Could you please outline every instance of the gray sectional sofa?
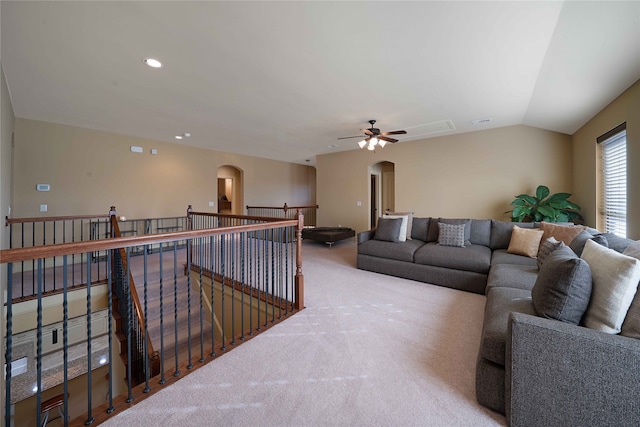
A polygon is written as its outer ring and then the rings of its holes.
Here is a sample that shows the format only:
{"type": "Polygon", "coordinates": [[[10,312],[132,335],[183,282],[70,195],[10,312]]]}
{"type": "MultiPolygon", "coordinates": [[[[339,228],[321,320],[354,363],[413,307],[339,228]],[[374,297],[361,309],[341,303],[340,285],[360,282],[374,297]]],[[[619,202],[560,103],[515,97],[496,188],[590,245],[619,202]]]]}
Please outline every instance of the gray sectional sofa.
{"type": "MultiPolygon", "coordinates": [[[[640,425],[640,339],[608,334],[600,331],[539,316],[532,300],[532,290],[540,272],[536,259],[508,252],[513,225],[523,228],[534,228],[539,224],[506,222],[493,220],[450,220],[439,218],[414,218],[409,241],[397,243],[375,239],[375,229],[358,234],[357,268],[486,295],[485,315],[476,371],[476,390],[478,403],[506,415],[508,423],[513,426],[545,426],[562,425],[581,426],[640,425]],[[438,222],[467,223],[464,247],[451,247],[438,244],[438,222]]],[[[604,235],[613,249],[621,252],[633,241],[612,235],[604,235]]],[[[588,229],[595,236],[597,230],[588,229]]]]}

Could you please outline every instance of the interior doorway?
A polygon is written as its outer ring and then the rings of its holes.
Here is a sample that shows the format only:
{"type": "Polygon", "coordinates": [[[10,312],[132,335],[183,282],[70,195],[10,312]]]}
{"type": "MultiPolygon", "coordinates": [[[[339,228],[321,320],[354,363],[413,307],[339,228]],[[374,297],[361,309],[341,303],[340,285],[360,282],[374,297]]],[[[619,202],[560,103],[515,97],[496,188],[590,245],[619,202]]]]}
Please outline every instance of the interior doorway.
{"type": "Polygon", "coordinates": [[[217,213],[234,214],[240,215],[244,213],[243,188],[243,175],[242,170],[234,166],[229,165],[219,166],[217,173],[217,213]]]}
{"type": "Polygon", "coordinates": [[[376,228],[378,219],[382,215],[386,212],[391,212],[395,211],[395,163],[384,161],[375,164],[369,167],[369,221],[371,229],[376,228]]]}

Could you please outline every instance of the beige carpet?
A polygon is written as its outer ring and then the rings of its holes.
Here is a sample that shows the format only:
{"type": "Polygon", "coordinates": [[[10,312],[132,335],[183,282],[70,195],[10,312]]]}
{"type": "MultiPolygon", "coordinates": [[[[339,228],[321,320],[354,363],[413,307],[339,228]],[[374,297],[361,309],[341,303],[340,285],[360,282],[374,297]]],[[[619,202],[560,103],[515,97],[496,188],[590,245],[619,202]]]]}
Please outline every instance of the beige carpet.
{"type": "Polygon", "coordinates": [[[303,272],[305,276],[305,310],[196,371],[103,424],[107,426],[335,426],[498,426],[506,424],[504,417],[480,406],[475,399],[475,363],[483,318],[484,296],[358,270],[355,266],[356,248],[354,241],[337,243],[332,249],[313,241],[303,241],[303,272]]]}

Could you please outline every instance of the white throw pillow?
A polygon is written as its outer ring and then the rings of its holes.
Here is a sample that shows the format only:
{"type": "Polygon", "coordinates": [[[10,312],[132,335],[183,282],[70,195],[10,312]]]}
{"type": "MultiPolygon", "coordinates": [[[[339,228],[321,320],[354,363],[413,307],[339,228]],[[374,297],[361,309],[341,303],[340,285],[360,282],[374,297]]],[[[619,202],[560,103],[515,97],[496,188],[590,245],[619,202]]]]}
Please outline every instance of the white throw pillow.
{"type": "Polygon", "coordinates": [[[399,240],[401,242],[405,242],[407,239],[408,216],[409,215],[383,215],[383,218],[388,218],[393,219],[400,218],[402,219],[402,223],[400,231],[399,240]]]}
{"type": "Polygon", "coordinates": [[[640,260],[624,255],[587,239],[581,258],[587,262],[591,269],[593,281],[593,289],[590,303],[584,318],[585,327],[602,331],[611,334],[618,334],[635,295],[640,277],[640,260]]]}
{"type": "MultiPolygon", "coordinates": [[[[621,335],[630,337],[640,339],[640,291],[636,291],[636,294],[628,311],[621,328],[621,335]]],[[[629,245],[623,253],[625,255],[631,256],[640,260],[640,241],[635,241],[629,245]]]]}

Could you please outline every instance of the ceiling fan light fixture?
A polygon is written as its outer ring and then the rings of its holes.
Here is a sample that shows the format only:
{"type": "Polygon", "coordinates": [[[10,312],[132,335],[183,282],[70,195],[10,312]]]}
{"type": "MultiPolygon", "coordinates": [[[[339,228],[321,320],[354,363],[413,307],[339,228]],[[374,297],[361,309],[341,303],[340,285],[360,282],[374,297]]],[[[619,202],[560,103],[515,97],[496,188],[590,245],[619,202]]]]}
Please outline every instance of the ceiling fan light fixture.
{"type": "Polygon", "coordinates": [[[363,139],[364,140],[359,141],[358,144],[361,149],[362,149],[366,146],[367,142],[367,141],[363,139]]]}
{"type": "Polygon", "coordinates": [[[374,136],[374,137],[371,138],[370,143],[374,146],[379,142],[378,138],[374,136]]]}
{"type": "Polygon", "coordinates": [[[375,144],[370,141],[368,147],[366,148],[370,151],[376,150],[375,149],[375,144]]]}
{"type": "Polygon", "coordinates": [[[379,140],[378,143],[382,149],[385,145],[386,145],[387,141],[383,140],[379,140]]]}

